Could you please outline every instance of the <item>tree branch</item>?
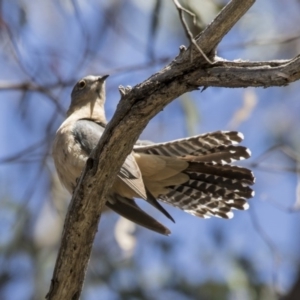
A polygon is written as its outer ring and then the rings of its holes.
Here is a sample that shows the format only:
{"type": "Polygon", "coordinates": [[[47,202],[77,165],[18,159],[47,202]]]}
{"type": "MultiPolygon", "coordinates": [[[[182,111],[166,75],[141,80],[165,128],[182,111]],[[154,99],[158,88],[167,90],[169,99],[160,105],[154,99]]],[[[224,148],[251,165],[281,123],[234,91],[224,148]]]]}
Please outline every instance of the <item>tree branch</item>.
{"type": "Polygon", "coordinates": [[[300,54],[294,58],[289,60],[262,62],[249,62],[245,61],[231,62],[221,62],[214,65],[210,68],[202,69],[198,69],[186,75],[185,80],[190,84],[196,86],[203,86],[226,87],[236,88],[247,87],[260,87],[283,86],[300,79],[300,54]]]}
{"type": "Polygon", "coordinates": [[[26,92],[29,91],[38,92],[43,94],[47,96],[56,107],[58,113],[62,114],[60,115],[65,115],[65,111],[61,105],[58,100],[51,92],[50,88],[51,87],[47,88],[44,86],[39,85],[30,83],[31,82],[26,82],[18,84],[14,83],[9,83],[0,81],[0,90],[9,90],[14,91],[18,90],[26,92]]]}
{"type": "MultiPolygon", "coordinates": [[[[126,157],[131,151],[138,137],[150,120],[154,116],[173,100],[184,93],[194,90],[199,86],[214,86],[235,87],[285,85],[299,78],[299,56],[290,61],[258,63],[218,61],[215,65],[208,65],[199,52],[193,48],[193,63],[189,59],[189,51],[182,51],[176,59],[163,69],[132,89],[120,88],[121,100],[113,118],[106,128],[104,133],[96,148],[91,155],[74,193],[65,221],[61,244],[53,276],[51,287],[46,299],[79,299],[88,263],[102,208],[105,203],[105,197],[112,185],[113,181],[126,157]]],[[[233,0],[223,9],[217,17],[196,39],[197,44],[205,53],[211,55],[215,61],[217,59],[211,54],[223,37],[242,16],[252,4],[254,0],[233,0]]]]}

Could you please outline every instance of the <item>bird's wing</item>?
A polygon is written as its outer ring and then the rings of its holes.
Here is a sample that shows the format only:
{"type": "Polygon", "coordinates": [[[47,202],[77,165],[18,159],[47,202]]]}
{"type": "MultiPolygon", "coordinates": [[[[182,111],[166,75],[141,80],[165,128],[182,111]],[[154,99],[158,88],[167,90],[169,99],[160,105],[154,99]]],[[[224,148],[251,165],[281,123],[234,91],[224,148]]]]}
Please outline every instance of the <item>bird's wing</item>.
{"type": "Polygon", "coordinates": [[[87,119],[80,119],[75,122],[73,128],[72,127],[72,132],[75,138],[76,142],[80,144],[81,148],[85,151],[87,155],[90,155],[91,151],[95,148],[104,131],[104,127],[103,127],[99,124],[91,120],[87,119]]]}
{"type": "MultiPolygon", "coordinates": [[[[174,220],[171,216],[159,203],[156,198],[152,196],[150,192],[145,188],[142,175],[138,165],[132,153],[127,156],[127,157],[119,172],[118,177],[122,182],[126,184],[133,192],[130,196],[130,198],[137,197],[144,199],[164,214],[168,218],[174,222],[174,220]]],[[[91,120],[85,119],[81,119],[76,122],[73,129],[73,133],[76,141],[80,144],[83,150],[84,150],[88,156],[96,146],[101,136],[104,131],[104,127],[97,123],[91,120]]],[[[120,195],[122,195],[122,186],[118,185],[120,195]]]]}
{"type": "MultiPolygon", "coordinates": [[[[81,119],[76,121],[73,128],[73,132],[75,139],[81,146],[88,156],[91,152],[95,148],[104,131],[104,127],[100,124],[88,119],[81,119]]],[[[142,176],[138,166],[132,154],[127,156],[127,157],[119,172],[118,177],[125,183],[140,197],[147,200],[147,194],[142,180],[142,176]]]]}

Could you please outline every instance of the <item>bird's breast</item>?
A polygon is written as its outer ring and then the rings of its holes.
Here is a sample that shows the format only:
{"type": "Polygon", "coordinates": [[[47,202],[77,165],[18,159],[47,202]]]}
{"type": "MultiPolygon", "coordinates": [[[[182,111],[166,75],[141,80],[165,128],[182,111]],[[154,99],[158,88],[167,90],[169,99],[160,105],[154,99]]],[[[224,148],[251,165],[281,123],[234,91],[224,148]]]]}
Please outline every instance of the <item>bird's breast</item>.
{"type": "Polygon", "coordinates": [[[86,161],[88,157],[79,144],[75,139],[70,126],[65,126],[67,127],[60,128],[57,132],[53,147],[53,155],[54,161],[60,180],[71,194],[76,185],[76,180],[80,175],[85,165],[86,161]]]}

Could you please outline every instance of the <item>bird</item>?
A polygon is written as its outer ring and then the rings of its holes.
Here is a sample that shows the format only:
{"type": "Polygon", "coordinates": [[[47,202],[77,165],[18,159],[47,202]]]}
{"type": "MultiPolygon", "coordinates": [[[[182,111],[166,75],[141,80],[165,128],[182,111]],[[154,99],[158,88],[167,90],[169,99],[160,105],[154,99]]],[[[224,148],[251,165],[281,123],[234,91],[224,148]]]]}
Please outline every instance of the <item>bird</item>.
{"type": "MultiPolygon", "coordinates": [[[[163,143],[155,143],[147,141],[138,140],[122,166],[107,196],[105,205],[107,210],[112,210],[131,221],[146,228],[166,236],[171,233],[169,229],[139,207],[136,198],[145,200],[174,222],[173,218],[159,202],[165,203],[178,208],[192,215],[203,218],[217,217],[228,219],[233,218],[233,210],[245,210],[249,208],[248,200],[254,196],[254,190],[250,187],[255,183],[255,178],[251,170],[231,163],[236,161],[246,159],[251,156],[250,150],[239,143],[243,140],[243,134],[236,131],[217,131],[163,143]]],[[[107,125],[104,106],[106,97],[105,84],[108,75],[100,76],[89,75],[79,80],[75,85],[71,93],[71,102],[64,121],[58,129],[54,140],[52,154],[59,179],[68,191],[72,194],[83,169],[91,152],[96,146],[107,125]]]]}

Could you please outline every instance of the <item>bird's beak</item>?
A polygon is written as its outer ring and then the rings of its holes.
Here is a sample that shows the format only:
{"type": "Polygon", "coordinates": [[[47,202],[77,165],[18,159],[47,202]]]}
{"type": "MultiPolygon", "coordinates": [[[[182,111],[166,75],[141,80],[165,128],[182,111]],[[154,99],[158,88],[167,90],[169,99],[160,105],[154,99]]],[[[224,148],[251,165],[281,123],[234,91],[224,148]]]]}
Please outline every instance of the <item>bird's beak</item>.
{"type": "Polygon", "coordinates": [[[100,82],[104,82],[109,76],[110,75],[104,75],[99,77],[98,78],[99,83],[100,82]]]}

